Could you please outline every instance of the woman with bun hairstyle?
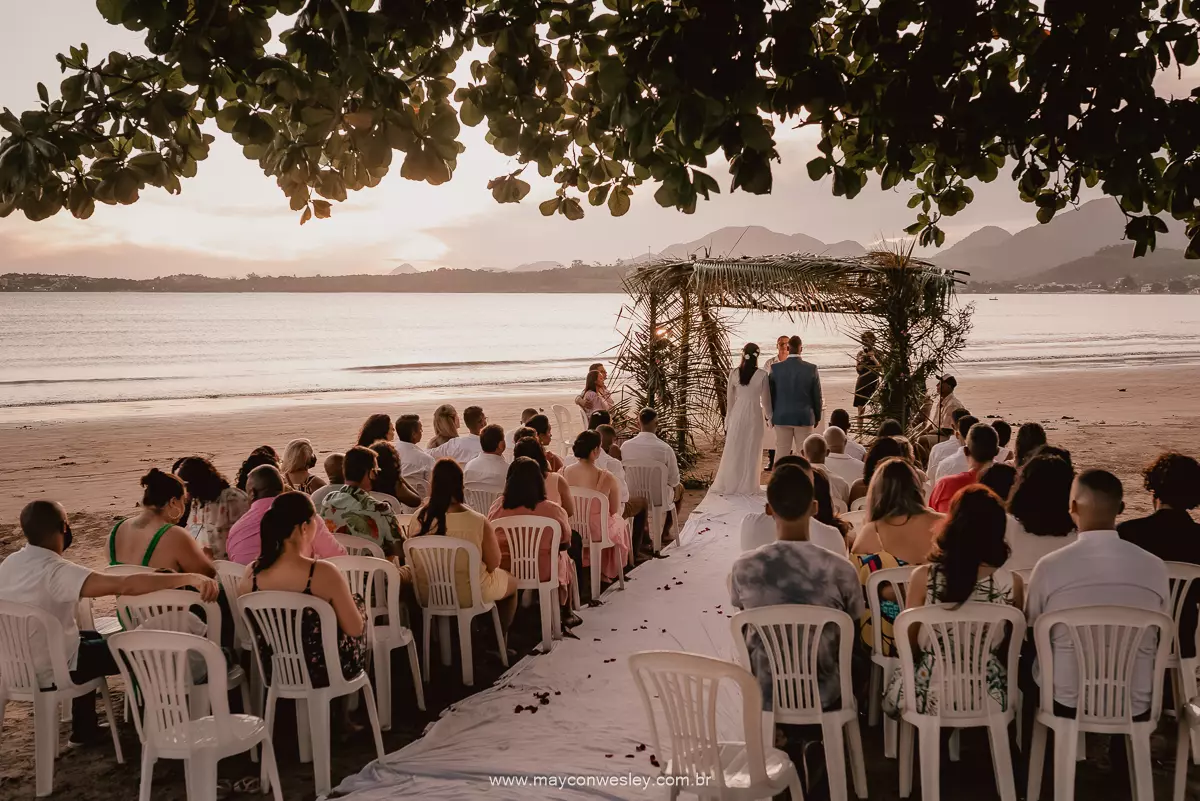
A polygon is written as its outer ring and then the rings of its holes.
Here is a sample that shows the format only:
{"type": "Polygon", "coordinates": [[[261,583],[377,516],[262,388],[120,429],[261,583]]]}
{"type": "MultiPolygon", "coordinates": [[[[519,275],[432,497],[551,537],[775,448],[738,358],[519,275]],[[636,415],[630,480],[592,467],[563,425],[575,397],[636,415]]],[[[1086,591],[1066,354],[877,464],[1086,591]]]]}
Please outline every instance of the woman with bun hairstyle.
{"type": "Polygon", "coordinates": [[[216,572],[211,559],[204,554],[196,540],[178,524],[187,511],[188,497],[186,488],[181,478],[153,467],[140,481],[143,491],[140,511],[132,516],[118,521],[111,531],[108,544],[110,565],[138,565],[177,572],[195,573],[214,578],[216,572]]]}

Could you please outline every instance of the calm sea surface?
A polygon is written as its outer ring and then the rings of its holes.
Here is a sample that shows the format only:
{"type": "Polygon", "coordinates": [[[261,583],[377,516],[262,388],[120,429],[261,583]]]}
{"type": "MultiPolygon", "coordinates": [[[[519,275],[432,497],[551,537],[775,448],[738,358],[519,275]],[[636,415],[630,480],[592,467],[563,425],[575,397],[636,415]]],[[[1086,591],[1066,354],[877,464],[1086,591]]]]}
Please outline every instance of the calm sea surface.
{"type": "MultiPolygon", "coordinates": [[[[4,293],[0,295],[0,407],[198,398],[229,398],[346,391],[422,390],[580,382],[589,362],[609,356],[620,340],[618,313],[627,299],[622,295],[304,294],[178,294],[4,293]]],[[[960,302],[976,304],[975,325],[962,362],[1002,369],[1038,362],[1065,367],[1099,363],[1200,359],[1200,296],[1002,295],[997,298],[963,296],[960,302]]],[[[779,333],[801,333],[806,357],[827,368],[849,367],[855,347],[832,322],[816,316],[794,321],[767,315],[738,313],[739,331],[730,346],[757,340],[766,354],[779,333]]]]}

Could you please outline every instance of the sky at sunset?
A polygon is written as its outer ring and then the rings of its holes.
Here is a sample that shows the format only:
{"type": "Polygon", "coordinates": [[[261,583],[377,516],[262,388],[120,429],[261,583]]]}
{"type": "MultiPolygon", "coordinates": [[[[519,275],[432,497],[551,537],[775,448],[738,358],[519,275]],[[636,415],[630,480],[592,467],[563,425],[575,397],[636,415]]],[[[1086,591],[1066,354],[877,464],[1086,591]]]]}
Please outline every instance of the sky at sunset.
{"type": "MultiPolygon", "coordinates": [[[[690,215],[657,207],[650,184],[636,190],[631,211],[623,218],[610,218],[605,209],[586,206],[587,218],[577,222],[540,216],[536,204],[553,194],[553,183],[529,168],[523,177],[534,185],[531,194],[519,205],[497,205],[486,188],[487,180],[519,166],[483,142],[484,125],[463,129],[464,152],[452,182],[438,187],[407,181],[399,176],[399,159],[379,187],[352,194],[345,203],[335,205],[332,218],[301,226],[280,191],[232,141],[212,127],[218,139],[196,178],[184,181],[181,196],[148,187],[136,206],[98,207],[90,221],[76,221],[66,212],[36,225],[15,214],[0,222],[0,272],[31,271],[143,277],[180,272],[204,272],[212,275],[383,272],[404,261],[423,269],[439,266],[506,269],[529,261],[613,261],[693,239],[719,227],[757,224],[785,233],[806,233],[827,242],[851,238],[864,243],[900,236],[914,214],[905,205],[909,192],[878,190],[878,178],[853,201],[832,197],[827,183],[812,183],[803,165],[816,154],[814,133],[779,129],[781,164],[775,166],[774,195],[722,194],[690,215]]],[[[93,55],[115,49],[144,53],[140,34],[105,24],[90,0],[40,0],[6,7],[6,23],[0,31],[0,104],[18,112],[36,105],[36,81],[46,82],[53,94],[62,77],[54,54],[86,41],[93,55]]],[[[1020,202],[1012,185],[1003,179],[976,189],[976,202],[945,224],[948,245],[984,225],[998,225],[1012,231],[1033,224],[1033,206],[1020,202]]],[[[710,163],[709,171],[729,190],[725,163],[710,163]]]]}

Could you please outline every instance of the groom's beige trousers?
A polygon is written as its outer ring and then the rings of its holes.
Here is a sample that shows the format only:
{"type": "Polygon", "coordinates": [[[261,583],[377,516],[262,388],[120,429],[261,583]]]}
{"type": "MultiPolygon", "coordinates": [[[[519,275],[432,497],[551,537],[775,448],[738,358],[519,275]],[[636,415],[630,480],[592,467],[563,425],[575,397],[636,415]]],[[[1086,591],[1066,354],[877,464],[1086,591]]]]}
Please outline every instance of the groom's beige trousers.
{"type": "Polygon", "coordinates": [[[812,434],[815,426],[783,426],[777,425],[773,427],[775,431],[776,452],[775,456],[776,460],[790,454],[803,455],[803,444],[806,438],[812,434]]]}

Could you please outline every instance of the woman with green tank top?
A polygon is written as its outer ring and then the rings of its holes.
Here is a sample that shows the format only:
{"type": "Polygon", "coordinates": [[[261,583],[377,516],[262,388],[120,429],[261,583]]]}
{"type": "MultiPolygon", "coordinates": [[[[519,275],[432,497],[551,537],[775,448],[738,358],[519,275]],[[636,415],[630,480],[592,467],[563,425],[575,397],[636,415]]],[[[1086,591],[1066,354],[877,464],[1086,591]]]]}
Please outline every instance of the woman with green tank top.
{"type": "Polygon", "coordinates": [[[141,480],[143,491],[141,509],[134,515],[117,522],[109,536],[108,550],[111,565],[136,565],[179,572],[197,573],[210,577],[217,575],[213,564],[186,530],[176,524],[184,517],[187,506],[187,493],[183,482],[173,475],[153,467],[141,480]]]}

